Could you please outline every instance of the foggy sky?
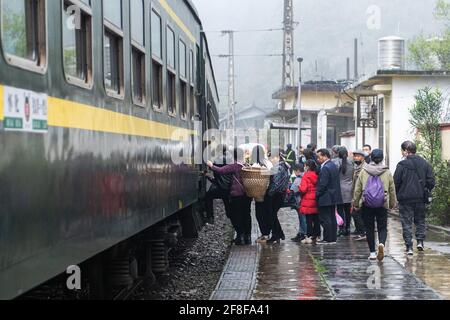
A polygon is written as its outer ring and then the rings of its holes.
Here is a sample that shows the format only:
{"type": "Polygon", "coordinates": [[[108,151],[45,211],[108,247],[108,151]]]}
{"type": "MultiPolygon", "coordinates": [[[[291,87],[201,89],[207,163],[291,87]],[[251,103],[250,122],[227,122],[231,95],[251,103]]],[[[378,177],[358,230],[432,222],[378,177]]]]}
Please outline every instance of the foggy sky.
{"type": "MultiPolygon", "coordinates": [[[[351,74],[353,75],[353,38],[360,38],[360,49],[359,64],[360,74],[370,75],[376,71],[378,50],[377,40],[384,36],[395,35],[410,39],[421,33],[433,35],[440,31],[443,25],[434,18],[433,13],[436,0],[294,0],[294,11],[295,21],[301,22],[295,31],[295,55],[304,57],[303,70],[304,80],[330,79],[346,79],[346,58],[351,56],[352,62],[351,74]],[[368,8],[374,4],[380,8],[381,28],[372,30],[367,27],[368,8]],[[314,70],[317,59],[318,71],[314,70]]],[[[214,31],[228,29],[237,30],[281,28],[283,19],[283,0],[193,0],[201,17],[205,31],[214,31]]],[[[264,107],[277,105],[271,97],[272,93],[281,86],[282,57],[236,57],[236,91],[237,109],[253,104],[264,107]]],[[[235,54],[282,54],[282,31],[235,34],[235,54]]],[[[221,98],[221,107],[227,106],[227,59],[212,57],[221,98]]],[[[228,38],[214,32],[207,32],[211,55],[228,54],[228,38]]],[[[298,78],[298,67],[296,66],[296,78],[298,78]]]]}

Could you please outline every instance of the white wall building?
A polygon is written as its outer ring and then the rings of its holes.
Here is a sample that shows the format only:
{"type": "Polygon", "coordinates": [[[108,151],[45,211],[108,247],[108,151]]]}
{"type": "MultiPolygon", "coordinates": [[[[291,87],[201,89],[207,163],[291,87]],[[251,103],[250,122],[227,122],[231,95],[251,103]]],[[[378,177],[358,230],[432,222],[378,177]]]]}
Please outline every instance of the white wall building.
{"type": "Polygon", "coordinates": [[[415,139],[414,132],[409,122],[410,116],[410,109],[415,105],[415,97],[419,89],[429,87],[441,90],[446,97],[450,94],[450,71],[423,71],[379,70],[376,75],[365,79],[345,89],[347,93],[353,94],[356,100],[355,105],[356,132],[354,145],[359,149],[365,144],[370,144],[374,148],[380,148],[386,151],[386,163],[393,172],[402,158],[400,150],[402,142],[415,139]],[[361,119],[370,119],[365,122],[374,128],[363,128],[361,119]]]}

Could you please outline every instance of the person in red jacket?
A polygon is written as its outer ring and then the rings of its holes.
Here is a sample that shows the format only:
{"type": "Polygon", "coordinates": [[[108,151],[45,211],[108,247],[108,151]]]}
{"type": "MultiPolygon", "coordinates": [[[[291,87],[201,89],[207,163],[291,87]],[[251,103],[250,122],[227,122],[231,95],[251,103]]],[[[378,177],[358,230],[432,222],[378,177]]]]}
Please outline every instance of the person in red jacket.
{"type": "Polygon", "coordinates": [[[301,201],[300,214],[306,215],[307,223],[307,238],[301,243],[306,244],[311,244],[315,242],[320,236],[321,232],[320,225],[320,219],[318,213],[318,206],[316,198],[316,186],[318,181],[317,168],[317,163],[313,160],[308,160],[305,165],[305,170],[306,172],[303,177],[300,187],[301,197],[301,201]]]}

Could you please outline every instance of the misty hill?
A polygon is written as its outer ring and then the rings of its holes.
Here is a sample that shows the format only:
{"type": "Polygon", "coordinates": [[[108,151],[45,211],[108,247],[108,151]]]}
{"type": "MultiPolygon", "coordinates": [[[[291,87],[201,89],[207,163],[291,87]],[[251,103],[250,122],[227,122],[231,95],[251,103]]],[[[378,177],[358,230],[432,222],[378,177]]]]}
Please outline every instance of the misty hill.
{"type": "MultiPolygon", "coordinates": [[[[304,57],[303,74],[305,80],[330,79],[342,79],[346,77],[346,57],[352,58],[352,76],[353,74],[353,38],[359,38],[360,42],[359,68],[360,74],[370,74],[376,71],[378,50],[377,39],[389,35],[395,35],[410,39],[422,32],[426,34],[436,34],[443,26],[434,19],[433,12],[436,0],[294,0],[295,20],[300,22],[295,35],[295,55],[304,57]],[[367,22],[369,18],[368,9],[380,12],[380,28],[368,29],[367,22]]],[[[280,28],[283,17],[283,0],[194,0],[202,19],[206,31],[229,29],[238,30],[280,28]]],[[[254,103],[258,105],[276,105],[270,96],[281,84],[281,57],[236,57],[237,95],[238,108],[254,103]]],[[[282,53],[282,32],[235,33],[235,54],[269,54],[282,53]]],[[[213,60],[223,108],[227,103],[227,59],[214,57],[213,60]]],[[[212,55],[228,53],[228,38],[211,31],[208,35],[212,55]]],[[[296,66],[296,79],[298,76],[298,67],[296,66]]]]}

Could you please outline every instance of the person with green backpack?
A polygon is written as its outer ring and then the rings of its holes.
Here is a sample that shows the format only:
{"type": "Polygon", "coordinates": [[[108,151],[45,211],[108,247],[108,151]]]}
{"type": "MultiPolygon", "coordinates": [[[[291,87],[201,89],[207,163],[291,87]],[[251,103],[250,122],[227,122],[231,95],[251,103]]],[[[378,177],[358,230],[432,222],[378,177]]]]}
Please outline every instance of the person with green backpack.
{"type": "Polygon", "coordinates": [[[367,241],[369,246],[370,252],[369,260],[376,260],[383,261],[385,256],[385,246],[387,238],[387,230],[388,210],[394,209],[397,205],[396,191],[393,177],[388,167],[383,164],[384,154],[382,150],[376,148],[371,155],[371,163],[364,167],[356,183],[353,204],[355,210],[362,210],[362,215],[366,229],[367,241]],[[379,244],[378,249],[378,253],[376,252],[375,237],[375,220],[377,225],[379,244]]]}

